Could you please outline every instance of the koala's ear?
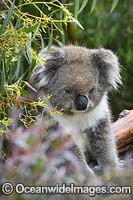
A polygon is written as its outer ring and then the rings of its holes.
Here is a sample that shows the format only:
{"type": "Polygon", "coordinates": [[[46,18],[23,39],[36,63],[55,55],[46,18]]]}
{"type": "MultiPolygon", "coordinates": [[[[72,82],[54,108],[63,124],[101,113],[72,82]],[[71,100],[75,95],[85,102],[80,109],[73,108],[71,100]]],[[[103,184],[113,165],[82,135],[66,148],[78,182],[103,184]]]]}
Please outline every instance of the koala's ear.
{"type": "Polygon", "coordinates": [[[62,64],[62,62],[64,58],[64,54],[62,49],[58,47],[52,46],[51,47],[49,54],[48,52],[48,48],[44,48],[38,55],[42,62],[43,66],[40,63],[35,66],[30,77],[29,82],[36,90],[40,90],[38,89],[45,87],[48,83],[48,82],[55,74],[57,70],[62,64]]]}
{"type": "Polygon", "coordinates": [[[100,74],[102,81],[106,81],[106,85],[107,83],[110,89],[111,88],[117,89],[117,88],[121,83],[122,85],[120,74],[120,67],[117,56],[110,50],[108,50],[101,48],[103,49],[95,50],[94,49],[93,56],[93,61],[98,68],[100,72],[100,74]]]}

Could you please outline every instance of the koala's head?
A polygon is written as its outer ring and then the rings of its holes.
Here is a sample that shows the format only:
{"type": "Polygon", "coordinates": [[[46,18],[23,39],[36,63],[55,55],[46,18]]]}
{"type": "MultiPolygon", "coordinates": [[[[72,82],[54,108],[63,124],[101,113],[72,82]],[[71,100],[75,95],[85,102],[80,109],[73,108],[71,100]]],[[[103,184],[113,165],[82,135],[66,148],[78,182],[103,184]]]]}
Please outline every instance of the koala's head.
{"type": "Polygon", "coordinates": [[[85,112],[93,109],[100,101],[105,94],[112,88],[117,89],[118,84],[121,84],[120,75],[120,70],[118,60],[116,56],[112,51],[104,49],[88,49],[83,47],[73,46],[66,46],[62,48],[52,46],[49,54],[47,56],[47,47],[40,52],[39,56],[46,59],[45,64],[45,68],[39,64],[35,66],[35,67],[29,80],[30,84],[37,90],[37,97],[41,97],[48,94],[51,94],[50,103],[53,107],[57,107],[58,110],[63,109],[65,113],[81,112],[85,112]]]}

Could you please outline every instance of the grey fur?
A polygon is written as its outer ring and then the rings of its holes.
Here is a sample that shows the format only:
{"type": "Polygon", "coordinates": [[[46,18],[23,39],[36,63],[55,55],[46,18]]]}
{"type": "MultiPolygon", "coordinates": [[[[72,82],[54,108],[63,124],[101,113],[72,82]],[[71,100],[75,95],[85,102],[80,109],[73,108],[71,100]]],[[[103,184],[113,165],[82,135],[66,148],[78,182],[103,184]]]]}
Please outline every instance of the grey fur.
{"type": "Polygon", "coordinates": [[[107,118],[99,121],[99,122],[93,131],[93,128],[87,129],[85,131],[87,134],[87,138],[90,144],[89,148],[88,150],[86,146],[87,155],[86,159],[88,163],[91,163],[91,159],[94,160],[96,160],[99,167],[94,167],[93,170],[97,173],[103,174],[106,170],[107,171],[112,168],[119,167],[117,166],[118,162],[117,152],[116,150],[114,134],[112,133],[111,128],[110,118],[108,115],[107,118]],[[100,172],[99,170],[100,168],[100,172]]]}
{"type": "MultiPolygon", "coordinates": [[[[97,113],[93,114],[94,122],[92,125],[88,125],[83,131],[82,124],[78,131],[80,132],[81,136],[85,135],[86,141],[84,148],[84,153],[81,150],[79,158],[84,165],[87,170],[89,174],[92,174],[92,170],[86,166],[89,161],[91,157],[96,160],[101,169],[104,171],[106,167],[114,167],[118,166],[118,160],[115,141],[114,136],[111,129],[111,124],[110,115],[107,103],[107,94],[112,88],[117,89],[118,85],[121,84],[120,75],[120,69],[118,59],[116,55],[112,51],[104,49],[88,49],[84,47],[74,46],[65,46],[61,48],[52,46],[49,55],[47,55],[47,47],[40,52],[39,57],[45,58],[45,69],[39,64],[36,65],[30,77],[29,82],[37,91],[37,93],[31,94],[36,98],[41,97],[42,99],[44,95],[52,94],[52,96],[48,102],[48,104],[59,109],[63,109],[63,114],[62,118],[66,121],[71,129],[71,121],[77,120],[77,118],[81,119],[81,120],[84,125],[84,119],[87,121],[87,118],[83,117],[87,114],[88,118],[90,114],[98,108],[104,110],[102,102],[104,97],[106,98],[105,105],[106,109],[105,110],[105,114],[101,113],[102,118],[99,116],[95,116],[99,114],[97,113]],[[75,106],[74,101],[77,95],[81,95],[85,96],[88,100],[88,105],[87,109],[83,112],[77,112],[75,106]],[[85,155],[83,155],[86,151],[87,156],[85,161],[85,155]]],[[[60,125],[64,127],[68,126],[58,118],[54,120],[58,121],[60,125]]],[[[80,151],[80,147],[76,145],[77,150],[76,152],[80,151]]],[[[94,171],[96,169],[94,166],[94,171]]]]}

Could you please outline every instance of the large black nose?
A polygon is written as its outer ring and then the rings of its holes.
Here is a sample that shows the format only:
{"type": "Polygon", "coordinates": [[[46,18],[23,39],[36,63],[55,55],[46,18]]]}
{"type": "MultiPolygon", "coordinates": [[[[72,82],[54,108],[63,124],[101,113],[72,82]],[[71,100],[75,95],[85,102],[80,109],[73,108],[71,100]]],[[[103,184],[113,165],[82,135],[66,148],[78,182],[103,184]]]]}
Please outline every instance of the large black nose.
{"type": "Polygon", "coordinates": [[[88,99],[84,96],[79,95],[79,96],[76,97],[75,102],[75,106],[77,110],[86,110],[87,108],[88,99]]]}

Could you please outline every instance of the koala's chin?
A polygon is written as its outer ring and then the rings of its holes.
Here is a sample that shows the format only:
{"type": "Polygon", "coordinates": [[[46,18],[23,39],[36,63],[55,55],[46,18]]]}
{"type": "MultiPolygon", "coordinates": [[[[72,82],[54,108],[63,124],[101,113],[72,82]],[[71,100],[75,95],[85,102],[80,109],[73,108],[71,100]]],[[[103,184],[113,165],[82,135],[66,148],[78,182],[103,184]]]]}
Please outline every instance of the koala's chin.
{"type": "Polygon", "coordinates": [[[70,109],[68,109],[67,111],[67,109],[62,111],[63,114],[70,115],[74,115],[79,114],[82,113],[80,114],[88,112],[88,109],[84,110],[77,110],[74,108],[70,109]]]}

